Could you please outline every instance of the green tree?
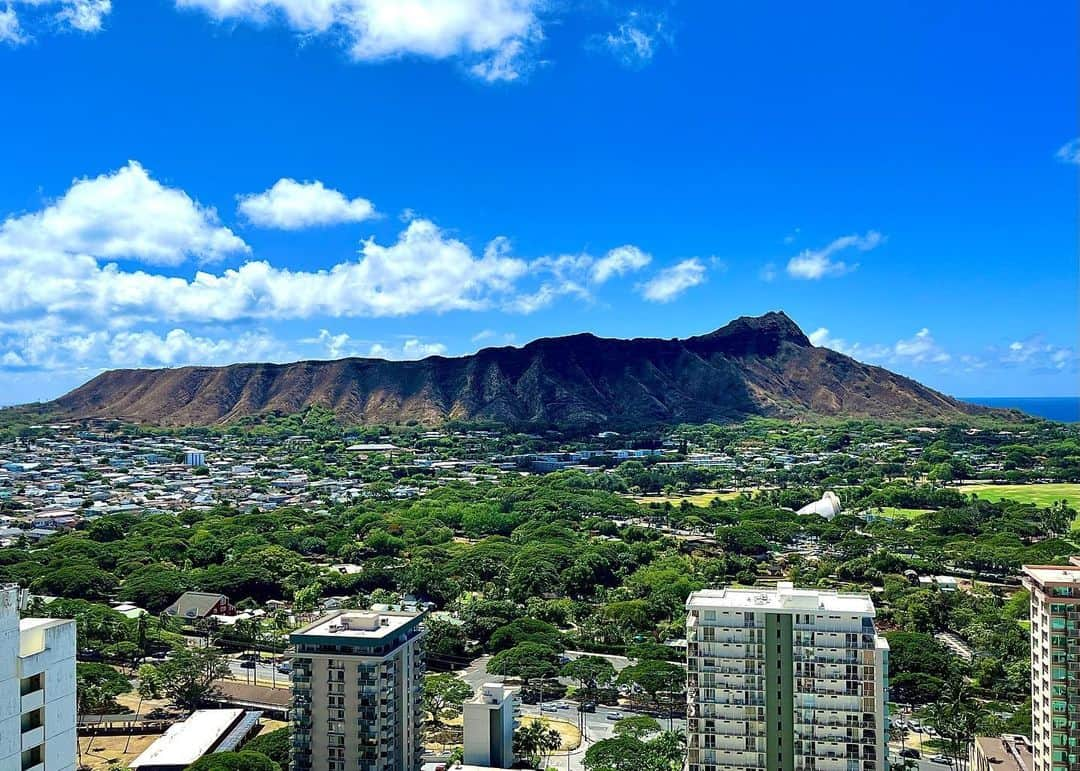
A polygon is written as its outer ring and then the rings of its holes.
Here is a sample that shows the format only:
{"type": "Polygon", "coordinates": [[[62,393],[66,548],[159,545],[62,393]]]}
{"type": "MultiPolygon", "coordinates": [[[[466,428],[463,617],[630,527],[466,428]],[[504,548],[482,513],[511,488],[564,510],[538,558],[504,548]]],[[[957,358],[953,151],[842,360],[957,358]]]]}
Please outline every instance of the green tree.
{"type": "Polygon", "coordinates": [[[976,736],[981,730],[985,730],[989,721],[989,712],[985,705],[975,699],[966,680],[962,676],[954,675],[947,683],[938,700],[933,703],[923,713],[924,721],[939,732],[946,755],[952,759],[956,768],[962,771],[967,767],[970,746],[976,736]]]}
{"type": "Polygon", "coordinates": [[[198,709],[217,693],[216,681],[229,673],[229,668],[223,653],[212,647],[196,648],[177,647],[173,652],[170,659],[155,667],[153,675],[158,680],[162,694],[178,707],[190,710],[198,709]]]}
{"type": "Polygon", "coordinates": [[[647,660],[624,668],[619,674],[617,680],[617,684],[635,687],[646,693],[654,704],[658,704],[658,694],[662,691],[674,691],[682,688],[686,675],[682,668],[670,662],[647,660]]]}
{"type": "Polygon", "coordinates": [[[247,750],[236,752],[222,752],[206,755],[187,767],[186,771],[281,771],[281,766],[266,755],[260,752],[247,750]]]}
{"type": "Polygon", "coordinates": [[[561,675],[577,681],[587,700],[595,700],[598,690],[609,686],[615,678],[615,671],[613,665],[605,658],[594,656],[583,656],[569,662],[562,667],[561,675]]]}
{"type": "Polygon", "coordinates": [[[614,732],[616,736],[628,736],[642,741],[649,736],[660,733],[662,728],[658,720],[648,716],[640,715],[618,719],[614,725],[614,732]]]}
{"type": "Polygon", "coordinates": [[[526,642],[496,654],[487,664],[487,671],[492,674],[520,678],[525,684],[531,680],[552,678],[558,675],[558,654],[549,647],[536,643],[526,642]]]}
{"type": "Polygon", "coordinates": [[[464,681],[449,672],[441,674],[430,674],[425,677],[422,698],[423,709],[431,716],[432,723],[437,724],[441,723],[444,717],[449,717],[461,713],[463,703],[473,695],[472,688],[464,681]]]}
{"type": "Polygon", "coordinates": [[[515,755],[528,761],[534,767],[540,762],[541,757],[547,757],[561,746],[561,738],[559,732],[554,729],[547,728],[541,720],[533,719],[522,724],[514,733],[513,744],[515,755]]]}
{"type": "Polygon", "coordinates": [[[288,767],[290,751],[289,727],[286,726],[266,733],[262,733],[244,745],[244,750],[263,754],[284,769],[288,767]]]}

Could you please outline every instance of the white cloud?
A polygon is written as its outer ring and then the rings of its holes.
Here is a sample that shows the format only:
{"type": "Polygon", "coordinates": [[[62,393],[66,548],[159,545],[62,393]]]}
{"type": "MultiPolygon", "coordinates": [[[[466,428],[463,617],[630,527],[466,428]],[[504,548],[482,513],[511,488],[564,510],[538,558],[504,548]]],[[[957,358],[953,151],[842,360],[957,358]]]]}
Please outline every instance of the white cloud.
{"type": "Polygon", "coordinates": [[[104,25],[104,19],[111,11],[111,0],[4,0],[4,8],[0,12],[0,42],[19,44],[26,42],[31,38],[23,32],[23,21],[27,21],[36,28],[47,29],[51,27],[94,33],[101,31],[104,25]],[[23,20],[18,14],[23,13],[23,20]]]}
{"type": "Polygon", "coordinates": [[[139,163],[132,161],[114,173],[75,181],[60,199],[38,212],[10,218],[0,224],[0,261],[58,258],[63,255],[87,255],[94,258],[115,259],[126,258],[154,264],[177,265],[191,255],[207,261],[250,251],[247,245],[229,229],[220,225],[216,212],[211,208],[201,206],[181,190],[166,187],[154,180],[139,163]]]}
{"type": "Polygon", "coordinates": [[[325,187],[321,181],[301,182],[288,178],[281,178],[269,189],[261,193],[239,196],[238,210],[249,222],[262,227],[296,230],[308,227],[363,221],[375,216],[374,206],[369,200],[362,198],[349,199],[339,191],[325,187]]]}
{"type": "Polygon", "coordinates": [[[473,74],[487,81],[515,79],[520,74],[526,48],[543,37],[538,13],[543,0],[176,0],[177,7],[203,10],[216,20],[237,20],[263,24],[280,21],[303,35],[338,34],[346,41],[351,55],[356,61],[375,61],[409,55],[438,59],[461,57],[470,62],[473,74]]]}
{"type": "Polygon", "coordinates": [[[330,359],[336,359],[355,356],[359,355],[358,341],[353,340],[349,334],[345,333],[333,334],[327,329],[320,329],[317,337],[299,340],[302,344],[322,346],[330,359]]]}
{"type": "Polygon", "coordinates": [[[389,347],[379,343],[375,343],[370,347],[367,356],[371,358],[377,358],[391,360],[415,360],[438,355],[446,354],[446,346],[440,343],[427,343],[415,338],[405,340],[400,347],[389,347]]]}
{"type": "Polygon", "coordinates": [[[339,263],[326,270],[300,271],[277,268],[264,261],[251,261],[218,274],[198,270],[192,279],[122,269],[112,263],[100,266],[92,256],[57,252],[27,252],[9,248],[0,229],[0,284],[7,290],[0,294],[0,313],[13,317],[41,312],[107,319],[114,323],[139,320],[203,322],[251,319],[299,319],[319,316],[346,317],[404,316],[424,311],[477,310],[494,306],[495,300],[514,293],[515,281],[528,271],[525,261],[506,255],[506,247],[497,239],[478,258],[463,242],[448,237],[433,223],[426,220],[413,220],[392,244],[383,246],[372,239],[363,242],[358,260],[339,263]]]}
{"type": "Polygon", "coordinates": [[[512,332],[500,333],[490,329],[485,329],[473,335],[470,339],[472,343],[482,343],[488,341],[492,341],[504,344],[512,344],[516,339],[516,334],[512,332]]]}
{"type": "Polygon", "coordinates": [[[247,361],[286,360],[293,356],[280,342],[264,332],[249,331],[239,335],[217,338],[196,335],[177,327],[163,334],[149,330],[111,332],[103,330],[71,333],[62,332],[55,329],[35,329],[20,335],[5,335],[0,338],[0,366],[9,369],[23,369],[53,371],[74,371],[82,368],[163,366],[168,367],[192,364],[224,364],[247,361]]]}
{"type": "Polygon", "coordinates": [[[624,245],[611,250],[603,257],[597,260],[592,264],[590,278],[593,283],[600,284],[615,276],[619,276],[642,269],[651,262],[652,257],[634,245],[624,245]]]}
{"type": "Polygon", "coordinates": [[[615,277],[639,270],[651,262],[652,257],[634,245],[624,245],[610,250],[601,257],[597,258],[587,253],[567,254],[537,258],[529,263],[529,271],[534,274],[551,276],[551,280],[544,281],[536,290],[530,293],[517,295],[504,304],[504,309],[512,312],[529,314],[548,306],[560,297],[570,295],[588,302],[594,300],[589,286],[599,286],[615,277]]]}
{"type": "Polygon", "coordinates": [[[1046,342],[1040,334],[1026,339],[1011,342],[1004,350],[999,352],[999,361],[1006,366],[1025,366],[1038,371],[1065,371],[1075,368],[1079,362],[1076,349],[1046,342]]]}
{"type": "Polygon", "coordinates": [[[688,289],[704,282],[706,275],[706,269],[703,263],[697,258],[691,258],[680,262],[673,266],[663,269],[650,279],[637,287],[647,301],[664,303],[672,301],[688,289]]]}
{"type": "Polygon", "coordinates": [[[951,353],[936,341],[929,329],[923,328],[910,337],[899,340],[892,344],[872,344],[852,343],[832,335],[828,328],[822,327],[810,334],[809,338],[814,345],[829,348],[862,361],[901,369],[907,366],[937,365],[944,371],[961,371],[967,373],[1021,369],[1034,373],[1050,374],[1076,371],[1080,366],[1080,358],[1075,348],[1046,342],[1040,334],[1001,346],[991,346],[977,353],[951,353]]]}
{"type": "MultiPolygon", "coordinates": [[[[61,6],[56,15],[57,19],[74,29],[85,32],[99,32],[103,27],[104,17],[111,13],[111,0],[64,0],[60,4],[61,6]]],[[[43,0],[30,0],[40,4],[43,0]]]]}
{"type": "Polygon", "coordinates": [[[328,329],[320,329],[318,336],[300,340],[300,344],[320,346],[325,352],[328,359],[335,359],[357,357],[378,358],[392,360],[410,360],[424,358],[428,356],[446,354],[447,348],[443,343],[427,342],[415,337],[408,337],[398,346],[355,339],[347,333],[332,334],[328,329]]]}
{"type": "Polygon", "coordinates": [[[893,348],[895,357],[899,359],[907,359],[915,363],[931,362],[936,363],[943,363],[950,360],[951,356],[939,346],[933,338],[928,328],[922,328],[912,337],[898,341],[893,348]]]}
{"type": "Polygon", "coordinates": [[[529,71],[532,65],[528,57],[528,48],[522,40],[515,39],[508,42],[497,49],[492,55],[477,62],[469,68],[470,73],[476,77],[489,83],[501,82],[511,82],[517,80],[529,71]]]}
{"type": "Polygon", "coordinates": [[[872,230],[863,235],[854,234],[838,238],[820,250],[805,250],[788,261],[787,273],[793,278],[814,280],[829,276],[843,275],[857,268],[857,264],[851,265],[842,261],[833,259],[834,254],[850,249],[854,249],[863,252],[876,248],[885,240],[881,233],[872,230]]]}
{"type": "Polygon", "coordinates": [[[1062,162],[1073,164],[1080,164],[1080,138],[1076,138],[1068,142],[1057,150],[1055,157],[1062,162]]]}
{"type": "Polygon", "coordinates": [[[952,357],[934,339],[928,328],[923,328],[910,337],[899,340],[891,345],[851,343],[844,339],[833,336],[828,328],[820,327],[809,335],[810,342],[816,346],[828,348],[865,362],[892,365],[907,363],[918,364],[931,363],[942,364],[950,361],[952,357]]]}
{"type": "Polygon", "coordinates": [[[651,62],[659,45],[670,41],[664,18],[640,12],[632,12],[611,32],[601,37],[598,42],[623,65],[630,68],[640,68],[651,62]]]}
{"type": "Polygon", "coordinates": [[[14,8],[8,7],[0,10],[0,43],[6,43],[12,45],[20,45],[28,40],[23,32],[17,15],[14,8]]]}

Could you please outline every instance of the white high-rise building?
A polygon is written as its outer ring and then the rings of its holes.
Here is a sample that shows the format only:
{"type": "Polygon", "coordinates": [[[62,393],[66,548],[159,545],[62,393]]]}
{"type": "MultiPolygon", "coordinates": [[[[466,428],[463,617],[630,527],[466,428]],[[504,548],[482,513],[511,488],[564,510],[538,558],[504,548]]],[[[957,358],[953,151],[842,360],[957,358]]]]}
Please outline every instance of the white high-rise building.
{"type": "Polygon", "coordinates": [[[689,771],[887,771],[887,692],[888,644],[874,629],[875,609],[868,595],[798,589],[783,581],[774,589],[724,589],[693,592],[687,600],[688,682],[688,743],[689,771]]]}
{"type": "Polygon", "coordinates": [[[73,771],[76,767],[77,750],[76,717],[76,623],[70,620],[42,618],[19,618],[21,592],[17,586],[0,585],[0,771],[73,771]]]}
{"type": "Polygon", "coordinates": [[[514,690],[498,683],[486,683],[476,697],[463,705],[463,727],[464,761],[466,765],[501,768],[510,768],[514,762],[513,742],[514,724],[514,690]]]}
{"type": "Polygon", "coordinates": [[[348,609],[331,614],[289,635],[296,652],[293,659],[291,729],[292,753],[290,767],[292,771],[418,771],[421,764],[421,695],[424,671],[422,612],[357,611],[348,609]]]}

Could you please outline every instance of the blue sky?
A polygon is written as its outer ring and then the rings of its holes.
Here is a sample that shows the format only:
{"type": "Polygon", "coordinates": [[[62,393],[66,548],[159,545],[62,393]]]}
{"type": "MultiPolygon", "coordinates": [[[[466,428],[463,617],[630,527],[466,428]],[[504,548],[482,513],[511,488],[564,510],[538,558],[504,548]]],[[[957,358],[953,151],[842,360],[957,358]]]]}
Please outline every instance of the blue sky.
{"type": "Polygon", "coordinates": [[[0,403],[51,398],[107,368],[368,355],[410,359],[581,331],[610,336],[686,336],[710,331],[737,316],[784,309],[818,342],[959,395],[1067,395],[1077,393],[1077,10],[1073,3],[761,3],[475,0],[0,0],[0,74],[8,107],[0,127],[4,155],[0,211],[0,403]]]}

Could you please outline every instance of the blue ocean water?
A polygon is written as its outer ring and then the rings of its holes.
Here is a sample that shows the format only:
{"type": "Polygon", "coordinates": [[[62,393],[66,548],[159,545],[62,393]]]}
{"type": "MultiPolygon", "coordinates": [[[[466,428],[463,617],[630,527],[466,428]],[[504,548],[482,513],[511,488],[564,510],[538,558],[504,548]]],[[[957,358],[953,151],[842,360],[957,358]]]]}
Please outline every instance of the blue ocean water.
{"type": "Polygon", "coordinates": [[[1080,422],[1080,396],[1070,396],[1068,397],[962,397],[963,401],[991,407],[1013,408],[1034,416],[1062,422],[1080,422]]]}

